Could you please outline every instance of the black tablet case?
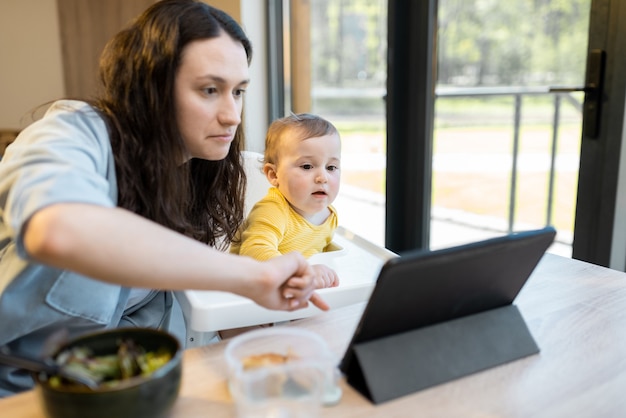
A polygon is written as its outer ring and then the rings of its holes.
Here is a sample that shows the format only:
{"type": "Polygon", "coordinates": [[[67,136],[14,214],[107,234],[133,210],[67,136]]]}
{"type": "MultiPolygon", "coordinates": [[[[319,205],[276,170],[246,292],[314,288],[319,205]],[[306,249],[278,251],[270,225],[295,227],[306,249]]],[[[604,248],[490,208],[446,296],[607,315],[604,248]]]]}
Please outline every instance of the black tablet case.
{"type": "Polygon", "coordinates": [[[374,289],[340,366],[349,383],[374,403],[381,403],[435,385],[507,362],[539,352],[538,347],[513,301],[554,239],[556,232],[551,226],[542,229],[517,233],[487,240],[441,250],[408,252],[389,260],[383,265],[374,289]]]}

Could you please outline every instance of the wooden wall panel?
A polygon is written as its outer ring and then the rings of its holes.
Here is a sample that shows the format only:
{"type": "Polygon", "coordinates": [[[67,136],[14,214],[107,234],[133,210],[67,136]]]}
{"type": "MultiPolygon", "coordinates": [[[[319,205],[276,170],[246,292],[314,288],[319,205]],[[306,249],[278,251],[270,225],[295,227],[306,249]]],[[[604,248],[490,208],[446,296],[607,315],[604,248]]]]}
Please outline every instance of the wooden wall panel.
{"type": "Polygon", "coordinates": [[[291,0],[290,5],[290,31],[291,40],[290,57],[292,92],[292,111],[296,113],[311,112],[311,47],[310,4],[310,0],[291,0]]]}
{"type": "MultiPolygon", "coordinates": [[[[98,66],[100,55],[108,40],[156,0],[57,0],[65,87],[65,95],[74,98],[90,98],[96,93],[98,84],[98,66]]],[[[240,2],[231,0],[212,0],[205,3],[224,10],[240,22],[241,15],[240,2]]]]}
{"type": "Polygon", "coordinates": [[[98,64],[100,55],[107,41],[152,3],[155,0],[57,0],[64,72],[65,90],[66,96],[76,98],[86,98],[91,97],[95,94],[98,83],[98,64]]]}
{"type": "Polygon", "coordinates": [[[207,4],[211,6],[222,10],[232,16],[235,20],[241,24],[241,1],[229,0],[202,0],[207,4]]]}

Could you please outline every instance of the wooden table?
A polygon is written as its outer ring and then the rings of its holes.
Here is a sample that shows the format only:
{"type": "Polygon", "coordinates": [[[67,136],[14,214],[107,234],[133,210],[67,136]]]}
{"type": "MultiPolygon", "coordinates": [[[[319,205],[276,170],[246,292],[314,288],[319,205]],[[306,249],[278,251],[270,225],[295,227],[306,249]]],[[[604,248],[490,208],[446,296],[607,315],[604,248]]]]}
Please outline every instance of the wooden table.
{"type": "MultiPolygon", "coordinates": [[[[518,297],[516,302],[541,350],[538,354],[375,406],[342,381],[343,397],[339,405],[322,409],[322,417],[359,417],[402,418],[419,416],[428,417],[577,417],[626,417],[626,274],[547,253],[518,297]]],[[[183,380],[180,396],[171,413],[171,417],[234,417],[233,405],[226,387],[226,372],[222,354],[226,342],[187,350],[184,357],[183,380]]],[[[322,335],[338,355],[342,356],[364,307],[357,304],[284,325],[308,328],[322,335]]],[[[0,400],[0,416],[14,418],[44,416],[33,391],[0,400]]]]}

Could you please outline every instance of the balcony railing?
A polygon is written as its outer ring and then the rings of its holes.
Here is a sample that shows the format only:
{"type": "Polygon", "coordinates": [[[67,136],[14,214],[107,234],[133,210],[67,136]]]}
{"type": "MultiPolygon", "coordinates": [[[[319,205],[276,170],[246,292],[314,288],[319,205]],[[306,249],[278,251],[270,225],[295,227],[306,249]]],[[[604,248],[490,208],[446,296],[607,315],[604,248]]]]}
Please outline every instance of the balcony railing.
{"type": "Polygon", "coordinates": [[[492,96],[508,96],[513,98],[514,113],[513,122],[513,144],[508,216],[508,233],[512,232],[514,227],[517,189],[520,131],[522,124],[522,117],[523,97],[528,96],[547,95],[553,97],[553,111],[551,131],[551,144],[550,161],[545,224],[552,225],[553,221],[555,169],[557,146],[561,116],[561,104],[563,99],[580,113],[582,112],[582,103],[571,93],[578,88],[567,88],[555,89],[548,87],[472,87],[470,88],[437,88],[435,94],[438,99],[487,97],[492,96]]]}
{"type": "MultiPolygon", "coordinates": [[[[566,91],[553,91],[548,87],[491,87],[447,88],[436,88],[435,95],[438,100],[448,100],[456,98],[477,98],[493,96],[512,97],[513,118],[504,123],[513,125],[512,134],[513,149],[511,156],[511,171],[506,218],[495,228],[490,219],[482,223],[479,216],[471,214],[455,218],[457,211],[434,210],[431,231],[431,246],[437,247],[448,246],[450,236],[459,243],[496,236],[503,232],[512,232],[516,221],[515,211],[518,182],[518,164],[520,156],[520,140],[523,123],[526,119],[522,117],[525,97],[543,95],[551,98],[551,121],[547,121],[550,130],[551,141],[549,153],[548,181],[546,198],[545,225],[553,225],[557,152],[557,145],[560,129],[564,119],[561,112],[563,104],[573,107],[576,120],[581,113],[583,105],[576,95],[566,91]]],[[[384,196],[357,188],[343,185],[340,202],[342,218],[351,228],[372,241],[380,245],[384,245],[384,196]]],[[[386,92],[381,88],[361,89],[329,88],[325,89],[317,88],[311,93],[315,100],[344,99],[382,101],[386,92]]],[[[571,231],[559,231],[556,244],[560,248],[556,252],[562,255],[571,255],[571,231]]],[[[384,170],[384,155],[368,155],[374,160],[366,159],[359,153],[357,158],[370,169],[380,166],[384,170]]],[[[381,107],[381,113],[375,116],[385,118],[381,107]]],[[[466,212],[462,207],[460,213],[466,212]]]]}

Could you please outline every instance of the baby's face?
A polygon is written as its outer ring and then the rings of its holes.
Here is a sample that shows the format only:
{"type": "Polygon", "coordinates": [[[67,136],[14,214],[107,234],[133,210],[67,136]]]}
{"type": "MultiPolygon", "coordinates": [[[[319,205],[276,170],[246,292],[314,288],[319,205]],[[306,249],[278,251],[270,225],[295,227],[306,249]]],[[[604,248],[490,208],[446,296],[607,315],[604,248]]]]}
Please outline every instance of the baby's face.
{"type": "Polygon", "coordinates": [[[274,179],[270,178],[270,182],[279,189],[297,213],[313,223],[319,224],[319,215],[323,217],[322,221],[327,217],[328,213],[327,207],[336,199],[339,189],[340,177],[341,142],[338,134],[304,139],[282,139],[274,179]]]}

